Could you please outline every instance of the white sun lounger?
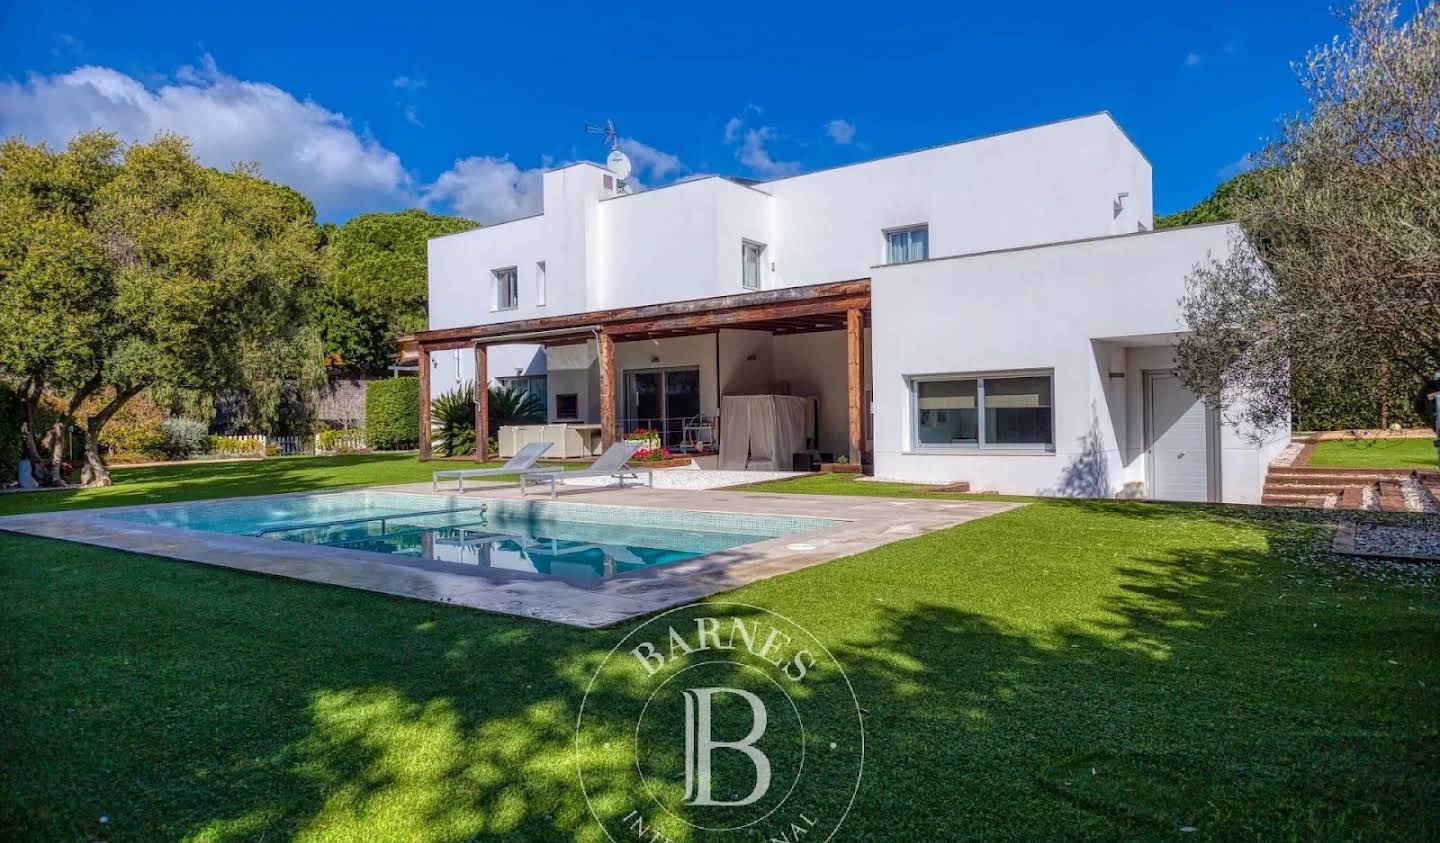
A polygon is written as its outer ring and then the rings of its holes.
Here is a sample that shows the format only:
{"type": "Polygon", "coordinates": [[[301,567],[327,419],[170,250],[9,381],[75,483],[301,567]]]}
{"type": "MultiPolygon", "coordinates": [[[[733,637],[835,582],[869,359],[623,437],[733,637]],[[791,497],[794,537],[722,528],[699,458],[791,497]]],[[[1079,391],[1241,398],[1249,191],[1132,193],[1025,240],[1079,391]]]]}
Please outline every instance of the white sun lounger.
{"type": "Polygon", "coordinates": [[[641,474],[646,475],[648,485],[653,487],[653,471],[649,469],[633,469],[626,466],[627,461],[645,444],[639,441],[623,441],[613,445],[586,468],[569,471],[556,469],[521,472],[520,494],[524,497],[527,486],[533,483],[538,485],[549,484],[550,497],[555,498],[557,483],[567,479],[594,477],[615,477],[623,489],[626,479],[639,479],[641,474]]]}
{"type": "Polygon", "coordinates": [[[458,492],[464,494],[464,479],[521,473],[533,467],[543,453],[551,447],[552,443],[544,442],[527,444],[503,465],[496,468],[452,470],[434,472],[432,476],[432,492],[438,492],[438,483],[440,479],[456,479],[458,492]]]}

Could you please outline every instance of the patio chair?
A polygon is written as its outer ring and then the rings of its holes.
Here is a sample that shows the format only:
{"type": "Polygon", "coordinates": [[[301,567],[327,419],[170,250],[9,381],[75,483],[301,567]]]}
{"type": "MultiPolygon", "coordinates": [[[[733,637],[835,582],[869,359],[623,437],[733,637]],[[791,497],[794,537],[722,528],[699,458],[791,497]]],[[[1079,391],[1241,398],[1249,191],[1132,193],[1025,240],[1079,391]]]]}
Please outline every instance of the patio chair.
{"type": "Polygon", "coordinates": [[[639,479],[640,474],[646,474],[649,487],[653,487],[653,471],[649,469],[632,469],[625,466],[628,461],[645,443],[640,441],[629,440],[615,443],[586,468],[569,471],[556,469],[522,472],[520,485],[521,495],[524,496],[528,485],[533,483],[538,485],[549,484],[550,497],[555,498],[557,483],[567,479],[594,477],[615,477],[623,489],[626,479],[639,479]]]}
{"type": "Polygon", "coordinates": [[[432,492],[438,492],[438,480],[453,478],[457,480],[457,489],[460,494],[465,494],[464,482],[466,478],[473,478],[521,473],[532,468],[542,455],[553,445],[549,442],[539,442],[526,445],[503,465],[496,468],[451,470],[434,472],[432,476],[432,492]]]}

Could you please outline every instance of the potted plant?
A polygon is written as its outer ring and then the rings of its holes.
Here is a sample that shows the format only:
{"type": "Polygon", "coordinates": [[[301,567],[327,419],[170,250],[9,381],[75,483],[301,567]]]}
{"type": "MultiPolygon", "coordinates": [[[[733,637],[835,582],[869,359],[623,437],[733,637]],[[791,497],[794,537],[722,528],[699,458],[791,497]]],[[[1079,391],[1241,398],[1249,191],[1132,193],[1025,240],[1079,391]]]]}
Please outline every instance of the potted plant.
{"type": "Polygon", "coordinates": [[[863,470],[860,464],[851,463],[850,458],[846,455],[842,454],[836,458],[834,462],[821,462],[821,471],[824,473],[835,473],[858,474],[863,470]]]}

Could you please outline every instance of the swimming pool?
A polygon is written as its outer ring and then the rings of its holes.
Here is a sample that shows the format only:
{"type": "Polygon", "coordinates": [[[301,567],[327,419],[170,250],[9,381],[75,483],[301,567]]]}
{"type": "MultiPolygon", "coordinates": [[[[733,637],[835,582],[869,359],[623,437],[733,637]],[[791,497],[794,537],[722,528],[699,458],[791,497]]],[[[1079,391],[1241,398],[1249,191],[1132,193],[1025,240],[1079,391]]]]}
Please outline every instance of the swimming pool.
{"type": "Polygon", "coordinates": [[[448,563],[455,570],[512,570],[573,579],[593,580],[682,561],[747,544],[834,527],[844,522],[823,518],[698,512],[540,501],[488,500],[382,492],[354,492],[294,496],[159,507],[113,513],[104,517],[136,524],[258,537],[448,563]]]}

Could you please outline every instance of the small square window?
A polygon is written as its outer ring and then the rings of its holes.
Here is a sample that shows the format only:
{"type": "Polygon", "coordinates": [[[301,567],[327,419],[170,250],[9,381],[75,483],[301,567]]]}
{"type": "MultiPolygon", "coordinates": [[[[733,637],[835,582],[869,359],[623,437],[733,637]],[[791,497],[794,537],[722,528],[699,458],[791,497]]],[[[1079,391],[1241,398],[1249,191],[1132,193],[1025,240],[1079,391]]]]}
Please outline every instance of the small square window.
{"type": "Polygon", "coordinates": [[[928,260],[928,226],[921,225],[886,231],[886,263],[894,264],[928,260]]]}
{"type": "Polygon", "coordinates": [[[518,307],[518,276],[516,267],[495,270],[492,272],[495,282],[495,310],[510,310],[518,307]]]}
{"type": "Polygon", "coordinates": [[[742,240],[742,285],[745,289],[756,290],[761,289],[761,280],[763,265],[763,258],[766,246],[755,242],[742,240]]]}

